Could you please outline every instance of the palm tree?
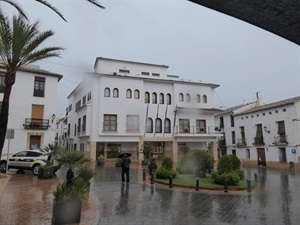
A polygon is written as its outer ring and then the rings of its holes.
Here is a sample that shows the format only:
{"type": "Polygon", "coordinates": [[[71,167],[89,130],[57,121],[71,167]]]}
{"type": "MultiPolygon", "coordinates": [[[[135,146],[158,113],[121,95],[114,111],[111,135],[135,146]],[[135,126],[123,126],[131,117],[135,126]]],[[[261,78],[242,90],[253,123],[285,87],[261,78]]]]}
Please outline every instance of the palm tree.
{"type": "MultiPolygon", "coordinates": [[[[5,2],[9,4],[15,8],[20,14],[28,20],[28,19],[25,13],[19,4],[16,3],[15,0],[0,0],[1,1],[5,2]]],[[[44,5],[49,8],[57,14],[65,21],[67,21],[59,11],[59,10],[52,5],[48,2],[45,0],[33,0],[44,5]]],[[[88,2],[100,8],[104,9],[105,7],[98,3],[97,0],[85,0],[88,2]]]]}
{"type": "Polygon", "coordinates": [[[59,51],[64,49],[59,47],[40,47],[48,38],[54,35],[54,31],[50,30],[43,32],[39,32],[38,29],[39,21],[31,25],[21,16],[13,16],[13,20],[11,21],[0,11],[0,62],[5,70],[5,77],[4,79],[5,87],[2,104],[0,115],[0,159],[2,152],[7,128],[9,109],[9,103],[11,91],[16,79],[16,72],[28,64],[50,57],[59,57],[59,51]]]}

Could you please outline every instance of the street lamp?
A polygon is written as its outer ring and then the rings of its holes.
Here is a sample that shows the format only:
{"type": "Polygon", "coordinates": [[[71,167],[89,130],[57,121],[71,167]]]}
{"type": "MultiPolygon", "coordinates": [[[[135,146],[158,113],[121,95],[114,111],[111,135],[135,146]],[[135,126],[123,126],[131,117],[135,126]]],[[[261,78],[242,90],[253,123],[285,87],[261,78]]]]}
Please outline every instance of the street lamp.
{"type": "Polygon", "coordinates": [[[53,112],[52,117],[52,123],[53,123],[56,116],[53,112]]]}

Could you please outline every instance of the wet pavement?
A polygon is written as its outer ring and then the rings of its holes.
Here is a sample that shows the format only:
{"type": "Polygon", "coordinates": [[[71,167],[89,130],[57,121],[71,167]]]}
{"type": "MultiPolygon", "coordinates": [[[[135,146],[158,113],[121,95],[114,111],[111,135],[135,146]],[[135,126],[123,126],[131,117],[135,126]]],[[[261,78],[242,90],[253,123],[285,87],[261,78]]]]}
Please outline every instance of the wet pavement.
{"type": "MultiPolygon", "coordinates": [[[[190,190],[184,190],[175,188],[171,189],[167,186],[155,185],[150,185],[148,178],[146,183],[142,180],[143,170],[141,166],[133,166],[130,171],[131,179],[129,184],[121,184],[121,169],[108,164],[104,167],[96,166],[97,174],[91,185],[91,192],[88,201],[83,204],[80,225],[117,225],[121,224],[142,225],[194,225],[202,225],[207,224],[212,225],[239,224],[252,225],[300,225],[300,174],[293,171],[283,171],[267,170],[262,167],[251,169],[244,169],[246,177],[254,182],[257,176],[257,186],[252,192],[242,191],[230,191],[226,194],[222,191],[190,190]]],[[[40,225],[51,225],[53,197],[51,193],[55,185],[63,178],[58,171],[57,178],[46,180],[40,180],[31,174],[9,174],[10,179],[5,184],[1,183],[5,175],[1,175],[0,186],[4,189],[0,196],[0,225],[17,225],[21,224],[40,225]]]]}
{"type": "Polygon", "coordinates": [[[98,174],[93,185],[93,193],[97,196],[100,207],[100,212],[93,225],[106,225],[110,224],[117,225],[121,224],[152,225],[173,225],[198,224],[223,225],[227,224],[266,225],[298,225],[300,222],[300,176],[293,171],[281,171],[267,170],[262,167],[254,169],[244,169],[246,177],[254,182],[257,176],[257,187],[251,192],[244,191],[240,192],[210,192],[202,190],[198,191],[184,191],[175,189],[163,188],[152,185],[148,183],[144,184],[142,180],[142,169],[131,169],[131,180],[129,185],[120,183],[120,168],[97,167],[98,174]]]}

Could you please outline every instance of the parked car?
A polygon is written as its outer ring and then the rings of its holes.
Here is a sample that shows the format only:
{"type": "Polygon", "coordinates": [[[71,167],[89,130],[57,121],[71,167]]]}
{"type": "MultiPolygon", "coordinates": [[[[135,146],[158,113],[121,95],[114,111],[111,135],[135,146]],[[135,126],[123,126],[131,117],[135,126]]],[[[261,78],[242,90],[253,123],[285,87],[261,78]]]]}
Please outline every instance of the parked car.
{"type": "MultiPolygon", "coordinates": [[[[8,168],[8,170],[11,169],[27,170],[31,170],[36,177],[38,175],[39,165],[46,165],[47,162],[49,157],[49,153],[39,150],[24,150],[26,151],[21,151],[9,157],[8,168]]],[[[0,162],[0,171],[2,172],[6,172],[7,162],[7,158],[2,158],[0,162]]]]}

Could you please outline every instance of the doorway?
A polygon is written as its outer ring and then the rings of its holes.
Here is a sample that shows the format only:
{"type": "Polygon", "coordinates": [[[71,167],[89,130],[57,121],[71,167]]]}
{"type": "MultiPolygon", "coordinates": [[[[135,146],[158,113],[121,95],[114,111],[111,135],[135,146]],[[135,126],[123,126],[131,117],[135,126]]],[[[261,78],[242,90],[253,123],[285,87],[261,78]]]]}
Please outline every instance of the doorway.
{"type": "Polygon", "coordinates": [[[266,166],[266,165],[265,149],[264,148],[257,148],[258,164],[260,166],[266,166]]]}
{"type": "Polygon", "coordinates": [[[41,136],[39,135],[31,135],[30,138],[30,142],[29,149],[41,149],[41,136]]]}

